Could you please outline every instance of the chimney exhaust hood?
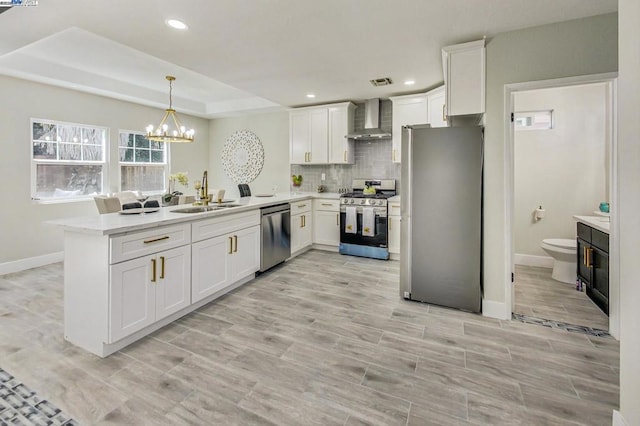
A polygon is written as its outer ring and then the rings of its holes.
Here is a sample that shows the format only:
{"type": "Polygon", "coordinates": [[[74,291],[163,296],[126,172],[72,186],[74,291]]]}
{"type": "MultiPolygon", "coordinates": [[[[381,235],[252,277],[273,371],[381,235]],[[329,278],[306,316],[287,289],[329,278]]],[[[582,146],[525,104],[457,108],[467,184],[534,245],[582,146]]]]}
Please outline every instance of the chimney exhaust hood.
{"type": "Polygon", "coordinates": [[[346,138],[357,140],[373,140],[387,138],[391,138],[391,132],[380,129],[380,100],[376,98],[377,99],[370,99],[365,101],[365,121],[363,130],[346,135],[346,138]]]}

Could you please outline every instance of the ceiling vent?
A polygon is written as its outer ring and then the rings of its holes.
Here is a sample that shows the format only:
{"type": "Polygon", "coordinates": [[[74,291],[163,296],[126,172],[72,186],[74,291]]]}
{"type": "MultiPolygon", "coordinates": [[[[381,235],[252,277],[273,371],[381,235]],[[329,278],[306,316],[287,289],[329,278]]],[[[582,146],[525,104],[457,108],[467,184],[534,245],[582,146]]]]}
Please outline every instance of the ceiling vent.
{"type": "Polygon", "coordinates": [[[391,79],[387,77],[385,78],[381,78],[370,80],[371,84],[376,87],[381,86],[391,85],[393,83],[391,79]]]}

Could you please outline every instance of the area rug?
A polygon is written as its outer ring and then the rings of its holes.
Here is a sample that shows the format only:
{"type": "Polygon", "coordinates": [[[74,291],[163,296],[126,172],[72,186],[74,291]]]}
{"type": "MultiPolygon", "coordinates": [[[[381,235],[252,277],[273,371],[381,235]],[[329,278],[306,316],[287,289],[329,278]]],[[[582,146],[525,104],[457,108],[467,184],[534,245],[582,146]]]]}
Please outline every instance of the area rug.
{"type": "Polygon", "coordinates": [[[562,329],[571,332],[576,332],[599,337],[609,337],[610,335],[607,331],[588,327],[551,320],[513,313],[512,315],[512,319],[525,323],[532,324],[541,325],[546,327],[562,329]]]}
{"type": "Polygon", "coordinates": [[[8,425],[15,426],[59,426],[64,425],[66,426],[77,425],[79,424],[48,401],[40,397],[8,372],[0,368],[0,426],[8,425]]]}

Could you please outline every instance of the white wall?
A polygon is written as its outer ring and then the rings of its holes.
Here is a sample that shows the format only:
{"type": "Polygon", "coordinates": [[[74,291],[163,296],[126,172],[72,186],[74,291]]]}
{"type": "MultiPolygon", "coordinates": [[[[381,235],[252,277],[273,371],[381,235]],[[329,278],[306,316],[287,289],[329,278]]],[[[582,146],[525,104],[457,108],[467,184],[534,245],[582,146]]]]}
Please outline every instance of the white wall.
{"type": "Polygon", "coordinates": [[[510,276],[510,255],[507,251],[508,234],[505,228],[507,217],[506,201],[508,176],[505,167],[505,144],[504,131],[506,114],[504,107],[504,90],[505,84],[617,71],[617,14],[609,14],[499,34],[487,42],[486,120],[485,138],[484,197],[484,300],[498,304],[506,302],[506,285],[510,276]]]}
{"type": "Polygon", "coordinates": [[[260,174],[255,180],[249,184],[253,194],[269,193],[274,185],[278,185],[278,192],[289,191],[290,187],[289,142],[289,112],[277,112],[279,113],[258,114],[246,116],[211,120],[210,125],[210,187],[218,187],[225,188],[231,199],[238,196],[237,184],[226,175],[222,165],[222,152],[226,139],[238,130],[247,130],[253,132],[260,140],[265,151],[264,165],[260,174]]]}
{"type": "MultiPolygon", "coordinates": [[[[0,144],[2,151],[0,158],[0,181],[2,185],[2,206],[0,210],[0,266],[9,262],[63,251],[62,232],[56,228],[43,224],[45,220],[98,214],[93,200],[88,201],[54,204],[35,204],[30,198],[31,143],[30,118],[39,118],[109,127],[111,142],[110,158],[118,158],[117,144],[119,129],[144,131],[145,126],[151,123],[157,124],[162,117],[162,110],[117,100],[12,78],[0,76],[0,109],[1,113],[0,144]]],[[[181,115],[183,122],[196,129],[196,142],[192,144],[175,144],[171,146],[171,157],[172,171],[187,171],[191,176],[200,174],[207,168],[209,151],[208,146],[209,141],[207,120],[181,115]]],[[[116,191],[119,180],[118,168],[115,162],[110,170],[110,191],[116,191]]]]}
{"type": "Polygon", "coordinates": [[[628,426],[640,425],[640,354],[640,333],[637,328],[640,323],[640,282],[638,278],[638,245],[640,238],[640,123],[638,115],[640,108],[640,54],[638,40],[640,40],[640,2],[636,0],[619,0],[619,15],[620,29],[619,38],[620,60],[618,95],[619,112],[618,117],[618,170],[619,206],[612,206],[619,209],[620,273],[620,410],[628,426]]]}
{"type": "Polygon", "coordinates": [[[517,92],[514,97],[514,108],[515,112],[553,110],[554,124],[551,130],[517,130],[514,135],[514,213],[515,253],[522,255],[548,256],[539,245],[544,238],[576,238],[576,224],[572,217],[575,214],[593,216],[601,201],[608,201],[607,190],[609,168],[607,111],[608,105],[607,85],[603,83],[587,85],[517,92]],[[540,204],[547,211],[543,220],[536,221],[532,214],[540,204]]]}

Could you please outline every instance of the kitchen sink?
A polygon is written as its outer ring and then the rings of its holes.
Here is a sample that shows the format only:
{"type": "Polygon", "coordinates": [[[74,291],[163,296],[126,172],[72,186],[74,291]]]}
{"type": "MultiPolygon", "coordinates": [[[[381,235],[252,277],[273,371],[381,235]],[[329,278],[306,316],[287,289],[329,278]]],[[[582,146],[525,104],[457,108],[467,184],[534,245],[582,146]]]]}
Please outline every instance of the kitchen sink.
{"type": "Polygon", "coordinates": [[[219,210],[232,207],[238,207],[240,204],[222,204],[218,205],[198,206],[187,207],[173,210],[171,212],[178,213],[187,213],[185,214],[194,213],[200,213],[219,210]]]}

